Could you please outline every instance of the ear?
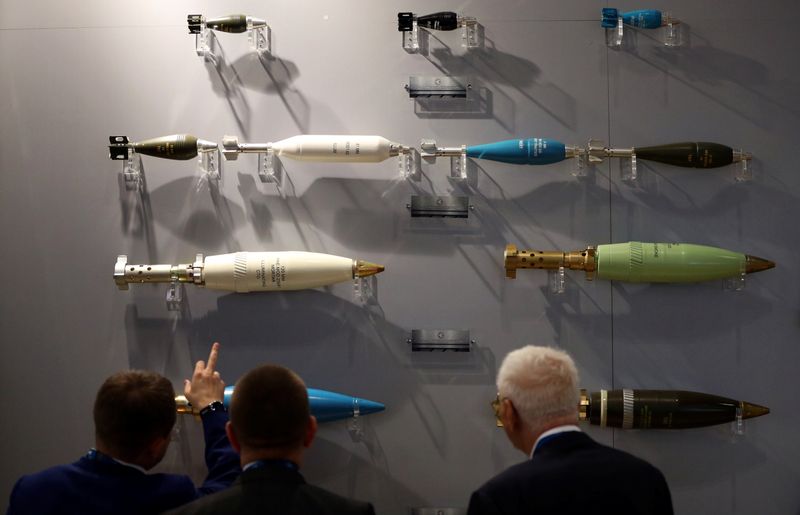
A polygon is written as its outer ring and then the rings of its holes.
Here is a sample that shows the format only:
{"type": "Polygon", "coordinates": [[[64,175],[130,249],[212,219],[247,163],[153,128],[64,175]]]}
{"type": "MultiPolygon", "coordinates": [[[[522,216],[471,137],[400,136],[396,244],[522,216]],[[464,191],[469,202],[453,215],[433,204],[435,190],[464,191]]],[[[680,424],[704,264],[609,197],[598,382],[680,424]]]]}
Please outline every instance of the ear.
{"type": "Polygon", "coordinates": [[[520,417],[513,403],[510,399],[506,398],[502,400],[500,414],[503,425],[511,431],[514,432],[518,431],[521,421],[520,417]]]}
{"type": "Polygon", "coordinates": [[[313,415],[309,417],[309,421],[303,441],[303,447],[308,448],[310,447],[315,437],[318,427],[317,419],[313,415]]]}
{"type": "Polygon", "coordinates": [[[171,440],[170,434],[154,438],[147,447],[143,459],[138,459],[132,462],[141,466],[146,470],[149,470],[157,465],[164,457],[171,440]]]}
{"type": "Polygon", "coordinates": [[[241,446],[237,439],[232,425],[230,421],[227,421],[225,428],[226,434],[233,448],[237,453],[241,454],[241,446]]]}

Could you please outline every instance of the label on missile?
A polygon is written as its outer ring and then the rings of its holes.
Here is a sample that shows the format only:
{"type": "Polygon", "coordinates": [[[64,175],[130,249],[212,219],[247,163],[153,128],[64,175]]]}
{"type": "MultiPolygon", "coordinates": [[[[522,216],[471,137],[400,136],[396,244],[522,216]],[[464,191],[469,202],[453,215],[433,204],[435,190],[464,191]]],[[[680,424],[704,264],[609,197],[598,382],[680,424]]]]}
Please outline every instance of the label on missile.
{"type": "Polygon", "coordinates": [[[266,259],[260,259],[260,265],[255,272],[256,278],[259,282],[262,289],[280,289],[286,280],[286,266],[282,264],[280,256],[277,256],[274,262],[268,264],[266,259]],[[272,286],[275,288],[268,286],[268,282],[272,286]]]}

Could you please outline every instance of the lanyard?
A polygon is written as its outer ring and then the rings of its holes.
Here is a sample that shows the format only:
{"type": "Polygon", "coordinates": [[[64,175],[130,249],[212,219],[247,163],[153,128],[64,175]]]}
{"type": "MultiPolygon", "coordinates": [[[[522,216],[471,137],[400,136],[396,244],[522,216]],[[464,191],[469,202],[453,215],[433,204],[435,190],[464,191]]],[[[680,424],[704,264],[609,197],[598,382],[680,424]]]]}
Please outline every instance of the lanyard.
{"type": "Polygon", "coordinates": [[[92,447],[85,456],[89,460],[107,464],[119,464],[118,462],[109,456],[102,453],[92,447]]]}

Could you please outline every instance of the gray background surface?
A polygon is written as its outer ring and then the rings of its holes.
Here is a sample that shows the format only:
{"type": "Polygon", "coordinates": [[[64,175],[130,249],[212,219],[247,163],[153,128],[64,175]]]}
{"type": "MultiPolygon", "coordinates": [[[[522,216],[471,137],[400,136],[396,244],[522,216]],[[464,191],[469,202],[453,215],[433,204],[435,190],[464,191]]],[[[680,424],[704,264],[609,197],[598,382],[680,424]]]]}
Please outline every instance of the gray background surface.
{"type": "MultiPolygon", "coordinates": [[[[30,2],[1,0],[0,11],[0,335],[3,351],[0,380],[7,411],[0,429],[0,498],[6,499],[17,476],[79,457],[93,442],[91,407],[96,389],[108,374],[130,366],[161,371],[178,387],[215,339],[223,343],[220,370],[229,384],[257,362],[274,361],[296,369],[310,386],[383,401],[388,411],[364,419],[364,440],[352,442],[343,422],[324,426],[304,468],[309,480],[343,494],[371,500],[382,513],[406,513],[413,506],[466,506],[470,492],[500,470],[524,459],[495,427],[489,406],[496,369],[506,352],[527,343],[554,345],[573,353],[586,388],[676,388],[719,394],[769,406],[773,413],[748,424],[746,437],[733,437],[728,426],[676,432],[625,432],[585,427],[594,438],[646,458],[665,472],[678,513],[796,513],[800,507],[797,393],[800,334],[797,256],[800,178],[795,159],[800,113],[800,41],[795,24],[800,4],[788,1],[655,2],[688,23],[691,39],[685,48],[667,49],[659,44],[660,32],[641,33],[621,52],[605,48],[598,1],[386,2],[237,2],[221,8],[210,2],[30,2]],[[119,189],[120,163],[107,160],[106,137],[120,133],[138,139],[180,132],[218,141],[227,133],[260,143],[303,133],[376,134],[414,146],[425,136],[448,145],[535,136],[582,144],[591,137],[628,147],[692,139],[717,141],[755,153],[755,181],[734,184],[732,167],[704,172],[647,164],[637,185],[623,184],[616,164],[603,163],[585,181],[572,178],[566,165],[532,168],[480,161],[469,184],[448,179],[448,161],[424,166],[421,182],[401,181],[392,160],[376,165],[328,165],[286,161],[283,186],[258,183],[253,155],[224,163],[219,188],[200,183],[194,163],[143,158],[148,188],[142,196],[119,189]],[[120,293],[110,279],[116,254],[125,253],[135,262],[190,262],[197,251],[212,254],[240,250],[307,250],[361,258],[387,265],[378,280],[377,304],[364,307],[353,301],[350,284],[297,293],[237,295],[187,288],[189,311],[182,316],[164,310],[164,286],[139,286],[120,293]],[[718,283],[685,286],[612,284],[569,274],[566,295],[550,295],[544,273],[523,270],[515,282],[503,278],[503,245],[567,250],[627,240],[697,242],[775,259],[779,268],[751,277],[744,292],[723,291],[718,283]],[[186,13],[216,15],[239,12],[266,18],[272,27],[274,59],[261,62],[248,50],[246,35],[217,35],[225,56],[218,70],[194,55],[194,38],[186,33],[186,13]],[[412,75],[469,75],[487,94],[489,107],[474,115],[418,116],[402,85],[412,75]],[[428,57],[403,52],[395,22],[398,9],[424,13],[448,9],[476,16],[485,28],[486,48],[463,54],[457,32],[431,36],[428,57]],[[468,193],[476,209],[468,221],[411,220],[405,208],[411,193],[468,193]],[[404,340],[413,328],[470,328],[478,344],[474,353],[413,356],[404,340]]],[[[203,475],[202,440],[198,424],[188,418],[160,470],[203,475]]],[[[625,1],[621,9],[650,7],[625,1]]]]}

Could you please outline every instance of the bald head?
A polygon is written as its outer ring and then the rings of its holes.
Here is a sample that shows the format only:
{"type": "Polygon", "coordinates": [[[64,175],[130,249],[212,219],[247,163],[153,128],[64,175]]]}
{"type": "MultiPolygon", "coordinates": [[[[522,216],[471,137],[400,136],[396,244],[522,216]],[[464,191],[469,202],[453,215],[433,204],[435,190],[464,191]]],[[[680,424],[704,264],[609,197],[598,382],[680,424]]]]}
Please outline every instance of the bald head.
{"type": "Polygon", "coordinates": [[[236,438],[243,449],[254,451],[302,446],[310,420],[310,412],[307,390],[301,378],[287,368],[276,365],[267,364],[258,367],[245,374],[236,384],[231,403],[230,412],[231,425],[236,438]]]}
{"type": "Polygon", "coordinates": [[[555,419],[572,416],[577,420],[579,397],[577,370],[573,361],[567,353],[551,348],[530,345],[511,352],[505,358],[499,370],[497,378],[497,386],[500,397],[510,399],[523,421],[532,428],[540,427],[555,419]]]}

